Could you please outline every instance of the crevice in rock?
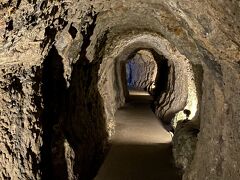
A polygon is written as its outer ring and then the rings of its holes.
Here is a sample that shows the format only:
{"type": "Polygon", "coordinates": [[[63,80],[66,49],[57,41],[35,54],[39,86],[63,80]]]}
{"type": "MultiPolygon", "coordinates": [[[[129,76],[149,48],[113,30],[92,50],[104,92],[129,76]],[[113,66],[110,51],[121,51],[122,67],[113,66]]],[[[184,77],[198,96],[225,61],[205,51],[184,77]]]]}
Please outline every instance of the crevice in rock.
{"type": "Polygon", "coordinates": [[[78,31],[77,30],[71,23],[69,30],[68,31],[70,35],[71,35],[74,40],[76,36],[78,31]]]}
{"type": "MultiPolygon", "coordinates": [[[[48,25],[45,29],[44,37],[45,37],[40,46],[44,51],[44,48],[49,44],[51,48],[51,45],[54,41],[57,34],[57,33],[65,27],[66,27],[67,23],[68,22],[63,19],[64,18],[59,17],[59,18],[53,20],[53,23],[48,25]],[[54,26],[54,21],[58,21],[58,26],[54,26]]],[[[48,16],[48,14],[42,14],[42,16],[48,16]]],[[[45,17],[46,19],[48,18],[46,17],[45,17]]]]}
{"type": "Polygon", "coordinates": [[[50,15],[53,16],[58,12],[58,6],[54,6],[51,11],[50,15]]]}
{"type": "Polygon", "coordinates": [[[12,82],[9,86],[9,91],[13,92],[17,92],[21,94],[22,95],[23,93],[24,95],[23,90],[22,84],[19,78],[15,76],[14,75],[11,79],[11,83],[12,82]]]}
{"type": "Polygon", "coordinates": [[[45,38],[41,45],[41,48],[45,48],[46,46],[49,42],[53,42],[57,33],[57,29],[52,27],[52,28],[49,26],[50,27],[46,27],[45,32],[45,38]]]}
{"type": "Polygon", "coordinates": [[[85,61],[83,60],[87,60],[86,55],[87,49],[91,42],[91,40],[90,39],[94,31],[94,29],[96,25],[95,22],[96,24],[97,15],[92,9],[92,7],[86,15],[87,18],[88,16],[91,20],[91,22],[88,22],[88,21],[83,24],[82,27],[85,27],[85,29],[83,29],[82,28],[81,33],[83,37],[83,42],[80,54],[80,60],[85,61]]]}
{"type": "MultiPolygon", "coordinates": [[[[61,174],[63,178],[68,176],[65,174],[67,169],[61,169],[62,167],[58,169],[53,169],[53,156],[52,147],[54,135],[54,125],[58,124],[61,113],[63,109],[64,100],[66,92],[66,83],[63,75],[64,71],[63,68],[62,57],[58,53],[54,45],[49,52],[48,56],[44,60],[42,72],[42,84],[43,102],[44,108],[43,113],[41,118],[43,134],[43,145],[41,149],[41,164],[40,164],[42,172],[42,179],[50,179],[54,178],[54,172],[60,175],[61,174]]],[[[64,165],[64,159],[62,159],[63,163],[64,165]]]]}
{"type": "Polygon", "coordinates": [[[21,0],[17,0],[16,8],[20,8],[19,7],[21,3],[21,0]]]}
{"type": "Polygon", "coordinates": [[[11,18],[11,20],[7,22],[7,25],[6,30],[8,31],[12,31],[13,29],[13,20],[11,18]]]}
{"type": "Polygon", "coordinates": [[[48,2],[48,0],[43,0],[40,6],[40,10],[42,10],[47,6],[48,2]]]}

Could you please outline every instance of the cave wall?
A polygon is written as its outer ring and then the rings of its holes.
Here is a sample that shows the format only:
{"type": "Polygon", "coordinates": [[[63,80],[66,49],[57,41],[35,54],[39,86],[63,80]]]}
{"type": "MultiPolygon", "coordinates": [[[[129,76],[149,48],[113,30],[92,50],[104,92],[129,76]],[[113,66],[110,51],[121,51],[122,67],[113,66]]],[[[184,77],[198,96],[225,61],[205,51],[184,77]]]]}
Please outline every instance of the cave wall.
{"type": "MultiPolygon", "coordinates": [[[[195,67],[202,66],[202,73],[193,74],[199,81],[195,87],[201,88],[197,93],[201,102],[196,105],[200,108],[198,119],[200,131],[197,135],[197,141],[192,160],[184,172],[183,179],[189,180],[216,179],[238,179],[240,175],[239,168],[240,157],[238,150],[240,146],[239,126],[240,99],[239,101],[240,87],[239,81],[240,67],[239,39],[240,26],[239,22],[240,10],[239,1],[182,0],[158,1],[153,0],[129,1],[60,1],[40,0],[42,1],[22,0],[14,1],[4,0],[0,2],[0,108],[1,119],[0,128],[1,145],[0,152],[0,179],[35,179],[57,177],[61,179],[92,178],[100,162],[107,147],[107,140],[114,131],[114,113],[125,101],[119,80],[112,74],[116,73],[114,62],[116,59],[125,60],[129,54],[140,48],[153,48],[168,59],[172,59],[180,66],[184,56],[192,64],[193,72],[197,71],[195,67]],[[166,44],[160,45],[157,40],[151,42],[150,34],[166,44]]],[[[174,89],[177,96],[188,90],[180,85],[184,80],[180,74],[178,81],[180,89],[174,89]]],[[[169,109],[179,107],[179,101],[183,102],[186,98],[174,100],[169,109]]]]}
{"type": "Polygon", "coordinates": [[[98,63],[90,65],[86,56],[86,49],[90,42],[90,38],[95,25],[94,21],[95,13],[91,6],[82,2],[32,1],[19,1],[15,2],[9,1],[0,2],[1,14],[0,33],[1,75],[1,115],[3,121],[1,125],[1,166],[0,179],[92,179],[101,163],[108,146],[103,114],[103,105],[96,86],[98,63]],[[92,94],[88,91],[90,87],[92,94]]]}
{"type": "Polygon", "coordinates": [[[0,110],[1,117],[1,146],[1,155],[0,159],[1,163],[1,168],[0,179],[6,179],[10,177],[14,179],[25,179],[26,177],[34,179],[40,178],[40,164],[41,154],[40,149],[43,144],[42,137],[42,128],[39,121],[42,108],[40,92],[39,67],[29,68],[22,67],[21,65],[1,65],[1,112],[0,110]]]}

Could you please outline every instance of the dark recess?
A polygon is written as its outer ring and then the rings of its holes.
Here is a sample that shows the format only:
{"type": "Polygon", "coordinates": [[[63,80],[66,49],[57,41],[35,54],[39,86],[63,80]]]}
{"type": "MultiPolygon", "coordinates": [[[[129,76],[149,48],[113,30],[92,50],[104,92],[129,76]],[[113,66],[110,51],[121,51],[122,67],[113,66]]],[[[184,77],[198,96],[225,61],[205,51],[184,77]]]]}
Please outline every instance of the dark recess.
{"type": "Polygon", "coordinates": [[[68,32],[69,32],[69,34],[73,37],[71,38],[75,39],[77,32],[78,32],[76,28],[71,24],[71,25],[68,32]]]}
{"type": "MultiPolygon", "coordinates": [[[[54,125],[58,124],[61,113],[63,110],[64,99],[66,92],[66,84],[65,80],[63,76],[64,69],[63,68],[62,57],[58,53],[54,45],[43,63],[42,76],[42,89],[44,109],[41,119],[42,126],[43,132],[43,145],[41,149],[41,162],[40,166],[42,171],[42,179],[44,180],[53,179],[57,179],[56,175],[61,176],[61,179],[67,179],[67,174],[66,167],[59,167],[57,169],[53,167],[53,161],[54,155],[52,150],[53,140],[56,141],[54,133],[55,133],[54,129],[54,125]]],[[[57,150],[61,152],[61,147],[57,150]]],[[[62,161],[63,166],[65,161],[62,161]]],[[[63,143],[62,146],[63,149],[63,143]]]]}
{"type": "Polygon", "coordinates": [[[48,26],[45,30],[45,37],[46,37],[43,41],[41,45],[41,48],[45,48],[45,47],[49,42],[53,42],[57,33],[57,29],[56,28],[52,28],[48,26]]]}
{"type": "Polygon", "coordinates": [[[21,0],[17,0],[17,3],[16,8],[20,8],[19,7],[21,3],[21,0]]]}
{"type": "Polygon", "coordinates": [[[7,22],[7,25],[6,30],[11,31],[13,30],[13,20],[9,20],[11,21],[7,22]]]}
{"type": "Polygon", "coordinates": [[[162,55],[159,55],[157,52],[153,51],[152,52],[153,56],[157,64],[157,67],[158,71],[156,76],[155,85],[156,87],[154,92],[153,93],[154,99],[158,98],[163,92],[167,90],[168,83],[168,79],[170,68],[168,64],[168,60],[162,55]]]}
{"type": "Polygon", "coordinates": [[[42,10],[47,6],[48,2],[48,0],[44,0],[44,2],[43,0],[40,6],[40,10],[42,10]]]}
{"type": "Polygon", "coordinates": [[[13,90],[21,94],[22,95],[23,94],[23,90],[21,89],[23,89],[22,84],[19,78],[15,76],[14,75],[11,79],[11,84],[9,86],[9,91],[13,90]]]}

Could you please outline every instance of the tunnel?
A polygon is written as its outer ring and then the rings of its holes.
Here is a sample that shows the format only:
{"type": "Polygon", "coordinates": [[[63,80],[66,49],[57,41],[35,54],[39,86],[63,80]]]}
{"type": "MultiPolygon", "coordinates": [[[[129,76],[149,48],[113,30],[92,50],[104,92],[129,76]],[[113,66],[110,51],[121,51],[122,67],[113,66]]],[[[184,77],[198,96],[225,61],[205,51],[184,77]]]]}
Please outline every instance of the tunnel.
{"type": "Polygon", "coordinates": [[[174,180],[239,180],[240,157],[239,153],[240,141],[239,131],[240,105],[239,97],[240,93],[240,21],[239,0],[225,1],[193,0],[128,0],[95,0],[58,1],[48,0],[1,0],[0,5],[0,153],[0,179],[26,180],[52,179],[67,180],[116,180],[120,179],[147,180],[165,179],[174,180]]]}
{"type": "Polygon", "coordinates": [[[135,89],[144,90],[151,89],[151,86],[153,86],[156,79],[157,69],[157,65],[150,51],[144,50],[142,50],[137,52],[134,56],[123,64],[123,70],[120,71],[122,72],[121,76],[123,76],[123,81],[126,80],[127,85],[127,89],[135,89]],[[125,64],[125,69],[124,67],[125,64]]]}

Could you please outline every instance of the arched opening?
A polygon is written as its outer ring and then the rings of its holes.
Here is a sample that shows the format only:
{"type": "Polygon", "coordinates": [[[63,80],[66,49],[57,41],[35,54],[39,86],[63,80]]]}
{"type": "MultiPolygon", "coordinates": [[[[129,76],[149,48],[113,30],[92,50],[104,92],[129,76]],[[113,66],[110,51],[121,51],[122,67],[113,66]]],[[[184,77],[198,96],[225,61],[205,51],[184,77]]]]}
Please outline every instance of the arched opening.
{"type": "MultiPolygon", "coordinates": [[[[198,116],[198,99],[192,66],[189,60],[179,52],[160,36],[154,36],[149,33],[133,36],[131,37],[131,41],[122,39],[112,46],[117,48],[105,53],[99,71],[100,76],[98,85],[99,91],[103,99],[105,110],[106,123],[109,134],[109,138],[113,144],[112,151],[119,151],[114,148],[116,145],[131,144],[137,145],[142,144],[162,144],[165,148],[165,153],[170,155],[168,159],[169,161],[172,157],[171,153],[172,151],[170,144],[172,138],[169,132],[174,132],[178,122],[185,120],[191,120],[199,124],[195,118],[198,116]],[[129,86],[132,82],[134,88],[144,89],[139,82],[140,78],[136,76],[135,81],[128,83],[129,74],[126,64],[139,56],[139,52],[144,53],[145,51],[149,53],[152,60],[156,65],[157,72],[150,72],[155,75],[154,84],[155,88],[149,91],[152,98],[140,99],[144,97],[134,97],[129,94],[129,86]],[[152,127],[148,127],[152,123],[140,122],[144,119],[152,119],[145,116],[149,113],[154,116],[156,124],[152,127]],[[126,120],[126,114],[138,114],[138,112],[145,112],[139,117],[132,117],[133,123],[132,120],[121,122],[121,118],[126,120]],[[133,135],[138,126],[139,127],[138,123],[142,124],[147,123],[143,126],[149,130],[139,128],[143,134],[137,132],[133,135]],[[119,132],[125,132],[123,136],[124,141],[120,138],[119,132]],[[127,107],[132,107],[135,113],[129,112],[127,107]],[[134,124],[136,126],[124,131],[124,127],[130,127],[134,124]],[[185,114],[188,109],[191,111],[191,116],[185,114]],[[147,139],[145,138],[147,134],[152,134],[147,139]],[[135,110],[139,107],[145,107],[142,109],[135,110]],[[133,120],[139,119],[135,124],[133,120]],[[159,127],[158,131],[155,127],[159,127]]],[[[153,78],[147,78],[149,83],[153,78]]],[[[115,171],[113,170],[108,170],[104,172],[115,171]]],[[[124,158],[120,154],[118,157],[124,158]]],[[[97,178],[101,176],[101,169],[100,174],[97,178]]],[[[136,67],[142,66],[138,64],[136,67]]],[[[112,149],[110,150],[110,158],[112,149]]],[[[107,162],[109,156],[107,156],[107,162]]],[[[105,167],[104,163],[102,167],[105,167]]]]}
{"type": "MultiPolygon", "coordinates": [[[[158,67],[164,68],[164,62],[157,63],[152,53],[153,50],[149,49],[138,49],[121,61],[117,60],[115,69],[120,72],[115,73],[119,81],[122,86],[126,101],[116,112],[114,116],[115,122],[115,132],[111,139],[112,146],[106,159],[96,177],[95,180],[114,179],[123,179],[133,177],[131,178],[142,180],[150,178],[151,179],[168,178],[176,180],[180,179],[177,169],[170,163],[173,161],[171,153],[171,136],[165,129],[155,115],[151,108],[154,96],[154,89],[149,89],[156,80],[160,85],[164,78],[160,75],[169,71],[162,71],[162,73],[157,71],[158,67]],[[159,169],[165,169],[165,172],[159,173],[159,169]],[[158,80],[156,78],[158,74],[158,80]]],[[[166,73],[165,78],[169,75],[166,73]]]]}
{"type": "Polygon", "coordinates": [[[145,95],[149,93],[152,94],[154,90],[156,77],[157,75],[157,64],[154,58],[150,49],[141,49],[137,50],[128,57],[125,61],[121,61],[121,62],[117,64],[120,66],[120,70],[121,82],[125,99],[126,102],[129,101],[129,91],[134,91],[135,89],[135,93],[145,95]]]}
{"type": "Polygon", "coordinates": [[[139,50],[136,54],[125,62],[125,66],[126,78],[128,90],[134,89],[139,90],[148,90],[152,89],[156,78],[157,70],[157,65],[151,52],[147,50],[139,50]]]}
{"type": "MultiPolygon", "coordinates": [[[[111,56],[103,58],[103,64],[106,63],[105,69],[100,69],[102,77],[100,78],[99,85],[100,92],[104,100],[108,127],[110,130],[110,138],[113,145],[112,150],[110,150],[110,154],[107,158],[106,163],[109,159],[114,159],[118,157],[127,158],[122,155],[112,155],[112,151],[118,152],[122,145],[125,147],[129,145],[139,145],[148,144],[146,148],[154,144],[158,144],[164,148],[166,154],[171,153],[171,145],[170,147],[171,138],[170,131],[174,132],[178,121],[186,120],[185,112],[187,108],[193,105],[194,109],[198,102],[196,98],[196,91],[188,91],[195,87],[191,65],[189,61],[175,49],[171,50],[171,48],[165,49],[163,44],[168,44],[163,40],[150,35],[142,36],[134,38],[132,42],[118,49],[117,53],[112,52],[111,56]],[[145,64],[140,64],[140,53],[147,53],[151,56],[151,60],[156,65],[150,70],[143,73],[144,69],[149,67],[145,64]],[[143,90],[148,90],[153,98],[145,99],[139,96],[133,99],[130,92],[128,91],[132,89],[143,90]],[[154,125],[150,127],[152,115],[155,118],[154,125]],[[154,89],[149,88],[154,81],[154,89]],[[161,126],[158,130],[154,129],[159,125],[161,126]],[[142,129],[141,133],[136,130],[135,129],[142,129]],[[149,117],[144,116],[148,113],[149,117]],[[146,122],[142,119],[148,119],[146,122]],[[161,124],[161,121],[164,125],[164,128],[161,124]],[[140,128],[142,125],[145,129],[140,128]],[[193,104],[192,98],[195,100],[193,104]],[[135,128],[131,125],[135,124],[135,128]],[[132,119],[129,120],[129,115],[132,119]],[[149,111],[145,112],[147,108],[149,111]],[[141,117],[137,116],[139,113],[141,117]]],[[[110,171],[114,172],[114,169],[105,169],[107,165],[104,163],[100,171],[100,174],[97,179],[106,175],[101,175],[107,172],[109,177],[111,176],[109,173],[110,171]]]]}

